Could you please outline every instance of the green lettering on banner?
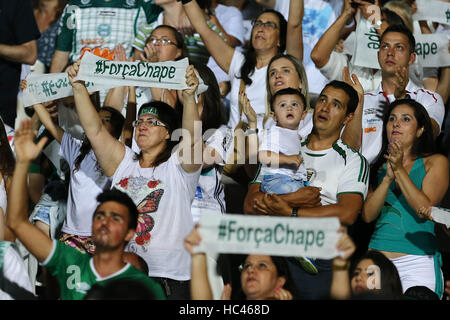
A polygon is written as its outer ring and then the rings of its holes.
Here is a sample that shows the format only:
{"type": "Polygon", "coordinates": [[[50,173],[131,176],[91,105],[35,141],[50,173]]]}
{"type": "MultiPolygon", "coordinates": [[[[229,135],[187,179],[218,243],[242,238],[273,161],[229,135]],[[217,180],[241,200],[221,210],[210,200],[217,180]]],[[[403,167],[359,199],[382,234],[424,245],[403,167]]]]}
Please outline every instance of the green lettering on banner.
{"type": "Polygon", "coordinates": [[[308,246],[312,246],[314,243],[315,236],[314,235],[314,231],[308,230],[306,233],[305,251],[306,253],[308,249],[308,246]]]}
{"type": "Polygon", "coordinates": [[[322,247],[324,244],[325,234],[321,229],[319,232],[318,230],[316,241],[318,247],[322,247]]]}
{"type": "Polygon", "coordinates": [[[296,244],[298,245],[302,245],[304,242],[304,234],[303,230],[298,230],[297,233],[296,244]]]}
{"type": "Polygon", "coordinates": [[[238,227],[237,234],[237,239],[240,243],[241,242],[245,241],[246,237],[246,230],[244,228],[240,227],[239,229],[238,227]]]}
{"type": "Polygon", "coordinates": [[[117,74],[117,65],[115,64],[111,64],[110,67],[109,74],[112,75],[113,75],[117,74]]]}
{"type": "Polygon", "coordinates": [[[425,42],[426,43],[420,43],[420,42],[416,44],[415,51],[416,55],[421,56],[424,60],[429,54],[436,55],[438,52],[438,47],[436,43],[434,42],[431,43],[431,46],[429,43],[425,42]]]}
{"type": "Polygon", "coordinates": [[[137,72],[137,76],[142,77],[145,75],[145,71],[144,70],[141,74],[141,66],[145,67],[145,64],[141,62],[139,62],[137,66],[138,70],[137,72]]]}
{"type": "Polygon", "coordinates": [[[149,64],[147,64],[147,71],[145,75],[145,77],[151,78],[153,73],[153,66],[149,64]]]}
{"type": "Polygon", "coordinates": [[[44,81],[41,83],[42,89],[46,97],[47,97],[58,94],[56,93],[58,92],[53,91],[52,88],[55,87],[53,81],[44,81]]]}
{"type": "Polygon", "coordinates": [[[279,244],[283,242],[284,240],[283,236],[279,241],[278,235],[280,233],[281,235],[284,230],[284,228],[282,224],[277,224],[275,227],[274,231],[275,235],[275,243],[279,244]],[[280,229],[281,227],[281,231],[277,231],[280,229]]]}
{"type": "Polygon", "coordinates": [[[273,241],[272,240],[273,234],[271,229],[267,228],[265,231],[265,235],[264,240],[265,243],[269,243],[273,241]]]}
{"type": "Polygon", "coordinates": [[[135,76],[137,72],[137,66],[135,65],[131,65],[131,69],[132,69],[130,73],[128,74],[131,76],[135,76]]]}
{"type": "Polygon", "coordinates": [[[103,71],[104,67],[103,68],[104,64],[104,61],[102,60],[96,62],[96,69],[94,73],[94,74],[103,73],[104,69],[103,71]]]}
{"type": "Polygon", "coordinates": [[[129,65],[124,65],[122,74],[122,78],[125,79],[125,77],[127,74],[127,70],[131,68],[130,67],[129,65]]]}
{"type": "Polygon", "coordinates": [[[166,78],[168,73],[168,68],[165,66],[163,66],[161,72],[161,74],[159,78],[159,82],[161,82],[161,78],[166,78]]]}
{"type": "Polygon", "coordinates": [[[449,8],[446,12],[446,16],[447,22],[448,24],[450,21],[450,10],[449,8]]]}
{"type": "Polygon", "coordinates": [[[175,76],[176,68],[173,66],[172,65],[169,69],[169,71],[168,75],[169,79],[173,79],[175,76]]]}
{"type": "Polygon", "coordinates": [[[380,47],[380,37],[377,32],[375,28],[374,29],[373,27],[369,29],[369,33],[365,33],[364,35],[368,36],[369,41],[367,45],[369,49],[373,49],[378,50],[380,47]]]}
{"type": "Polygon", "coordinates": [[[158,78],[160,74],[160,69],[162,69],[158,66],[155,66],[155,70],[153,74],[153,78],[157,79],[158,78]]]}

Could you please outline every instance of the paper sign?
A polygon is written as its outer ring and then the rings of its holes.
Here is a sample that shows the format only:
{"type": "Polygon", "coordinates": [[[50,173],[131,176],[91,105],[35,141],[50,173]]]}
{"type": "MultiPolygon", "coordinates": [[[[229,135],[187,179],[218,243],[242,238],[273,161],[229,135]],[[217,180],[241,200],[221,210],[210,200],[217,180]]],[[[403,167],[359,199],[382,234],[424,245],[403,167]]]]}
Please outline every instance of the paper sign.
{"type": "Polygon", "coordinates": [[[195,248],[195,252],[246,254],[256,254],[282,256],[305,256],[313,258],[331,259],[339,255],[336,245],[340,235],[338,231],[340,224],[337,217],[323,218],[273,217],[261,216],[251,216],[231,214],[223,215],[213,215],[205,214],[200,216],[199,231],[202,240],[201,244],[195,248]]]}
{"type": "Polygon", "coordinates": [[[378,61],[378,53],[380,46],[380,38],[374,25],[371,24],[368,20],[364,19],[361,14],[356,30],[356,38],[354,48],[354,50],[351,61],[352,64],[357,66],[375,69],[380,69],[378,61]]]}
{"type": "Polygon", "coordinates": [[[450,228],[450,209],[446,209],[442,208],[432,207],[431,210],[431,216],[435,222],[442,224],[445,224],[447,228],[450,228]]]}
{"type": "Polygon", "coordinates": [[[448,48],[448,37],[444,34],[416,34],[414,35],[416,42],[415,51],[417,58],[423,67],[443,67],[450,66],[450,54],[448,48]]]}
{"type": "Polygon", "coordinates": [[[436,22],[444,24],[450,24],[450,4],[449,2],[433,0],[416,0],[417,8],[417,13],[413,15],[413,19],[417,21],[429,21],[436,22]]]}
{"type": "MultiPolygon", "coordinates": [[[[23,92],[23,100],[24,108],[35,104],[46,102],[71,96],[73,96],[72,86],[69,80],[67,73],[34,74],[32,73],[26,77],[27,85],[26,89],[23,92]]],[[[93,92],[106,88],[104,86],[88,82],[85,84],[88,91],[93,92]]]]}
{"type": "MultiPolygon", "coordinates": [[[[190,88],[186,83],[185,73],[189,63],[187,58],[178,61],[156,62],[158,63],[140,62],[112,61],[97,56],[86,51],[81,61],[79,72],[75,80],[83,80],[111,86],[130,86],[151,87],[180,90],[190,88]]],[[[201,79],[199,79],[199,85],[198,94],[206,91],[207,87],[201,79]]]]}

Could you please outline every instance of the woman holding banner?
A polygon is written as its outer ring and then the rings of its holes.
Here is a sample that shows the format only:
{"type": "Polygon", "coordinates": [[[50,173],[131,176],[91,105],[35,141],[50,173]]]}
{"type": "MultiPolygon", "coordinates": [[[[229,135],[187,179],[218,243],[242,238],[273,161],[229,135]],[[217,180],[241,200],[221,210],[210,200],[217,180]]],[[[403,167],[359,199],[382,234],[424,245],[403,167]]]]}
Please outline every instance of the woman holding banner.
{"type": "Polygon", "coordinates": [[[425,109],[421,104],[409,99],[405,99],[396,101],[390,105],[384,118],[383,147],[372,169],[370,182],[373,190],[368,196],[363,208],[362,217],[367,223],[377,220],[374,233],[369,244],[369,248],[378,250],[385,254],[394,264],[398,269],[404,292],[411,286],[426,286],[441,297],[443,293],[442,273],[440,269],[442,262],[434,229],[435,225],[431,216],[424,212],[429,212],[428,208],[439,204],[445,195],[448,187],[449,179],[448,159],[444,156],[436,153],[430,117],[425,109]]]}
{"type": "Polygon", "coordinates": [[[141,151],[138,155],[111,136],[102,122],[89,99],[88,92],[83,81],[73,81],[79,72],[79,61],[68,70],[69,78],[72,84],[77,111],[86,134],[92,145],[95,154],[106,176],[112,178],[113,187],[125,192],[132,198],[140,211],[136,236],[128,244],[127,251],[138,254],[146,261],[149,268],[149,275],[162,284],[169,299],[189,299],[190,257],[183,247],[183,240],[192,228],[193,224],[190,207],[200,175],[201,161],[197,164],[192,160],[201,159],[201,136],[194,136],[194,121],[199,121],[197,107],[194,96],[199,82],[191,65],[186,69],[186,83],[190,88],[183,90],[184,107],[181,132],[182,140],[178,145],[170,139],[173,132],[179,128],[179,118],[176,111],[164,102],[154,101],[143,105],[139,111],[139,118],[132,124],[136,127],[135,140],[141,151]]]}

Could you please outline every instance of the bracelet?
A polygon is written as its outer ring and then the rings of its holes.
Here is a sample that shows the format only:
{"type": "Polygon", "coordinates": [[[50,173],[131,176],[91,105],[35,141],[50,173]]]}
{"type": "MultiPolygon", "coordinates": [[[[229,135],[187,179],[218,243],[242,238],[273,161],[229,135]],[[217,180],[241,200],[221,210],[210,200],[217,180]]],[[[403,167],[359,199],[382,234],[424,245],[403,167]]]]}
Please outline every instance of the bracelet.
{"type": "Polygon", "coordinates": [[[193,0],[177,0],[177,2],[182,2],[183,5],[188,3],[192,1],[193,0]]]}
{"type": "Polygon", "coordinates": [[[341,266],[335,266],[333,263],[332,270],[335,271],[341,271],[348,270],[350,266],[350,262],[347,260],[345,264],[341,266]]]}
{"type": "Polygon", "coordinates": [[[248,129],[245,131],[245,135],[247,136],[251,134],[258,134],[258,128],[254,129],[248,129]]]}
{"type": "Polygon", "coordinates": [[[294,207],[292,210],[292,212],[291,216],[293,217],[297,217],[298,215],[298,207],[294,207]]]}

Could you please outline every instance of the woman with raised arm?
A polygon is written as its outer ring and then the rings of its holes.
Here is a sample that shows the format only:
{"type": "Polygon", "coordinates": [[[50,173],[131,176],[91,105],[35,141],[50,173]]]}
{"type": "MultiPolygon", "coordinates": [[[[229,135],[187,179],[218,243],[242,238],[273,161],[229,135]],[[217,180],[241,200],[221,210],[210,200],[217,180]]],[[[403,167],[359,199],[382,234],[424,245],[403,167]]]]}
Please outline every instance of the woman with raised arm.
{"type": "Polygon", "coordinates": [[[201,137],[194,136],[194,121],[199,121],[197,107],[194,96],[198,86],[198,79],[195,74],[193,67],[189,66],[186,72],[186,83],[190,88],[183,90],[182,140],[174,150],[176,142],[171,140],[172,133],[179,128],[179,118],[176,111],[164,102],[152,101],[140,107],[138,120],[134,121],[136,142],[141,151],[137,154],[109,134],[90,101],[84,82],[72,80],[78,75],[79,63],[75,63],[69,70],[69,78],[72,83],[76,107],[80,120],[97,158],[106,175],[113,180],[113,187],[125,192],[131,197],[138,207],[140,213],[135,237],[128,244],[127,251],[138,254],[146,261],[149,268],[149,275],[162,284],[169,299],[189,299],[190,257],[183,247],[183,240],[192,228],[193,224],[191,210],[191,203],[194,196],[200,173],[201,163],[194,163],[196,147],[199,147],[201,160],[201,137]]]}
{"type": "MultiPolygon", "coordinates": [[[[302,53],[301,18],[303,11],[303,1],[297,1],[291,0],[289,23],[279,12],[272,10],[266,10],[255,19],[249,48],[244,54],[230,46],[208,27],[203,12],[195,1],[182,1],[183,5],[190,20],[195,29],[201,36],[207,48],[218,64],[231,77],[231,93],[230,100],[231,104],[229,126],[234,129],[241,120],[241,114],[239,106],[239,92],[244,90],[253,105],[258,118],[258,128],[262,130],[264,118],[268,116],[269,109],[266,105],[266,98],[260,89],[265,88],[267,65],[273,56],[286,51],[301,60],[302,53]]],[[[243,122],[247,122],[244,116],[243,122]]]]}
{"type": "Polygon", "coordinates": [[[385,254],[394,264],[398,269],[404,292],[411,286],[425,286],[434,291],[441,297],[443,293],[443,282],[441,268],[442,263],[434,230],[435,225],[430,216],[424,213],[429,207],[437,206],[444,197],[448,188],[449,178],[448,159],[435,151],[431,121],[427,112],[421,104],[413,100],[404,99],[396,101],[389,106],[384,120],[383,147],[372,169],[370,182],[373,192],[369,193],[363,208],[362,217],[367,223],[376,220],[375,229],[369,244],[369,248],[378,250],[385,254]]]}

